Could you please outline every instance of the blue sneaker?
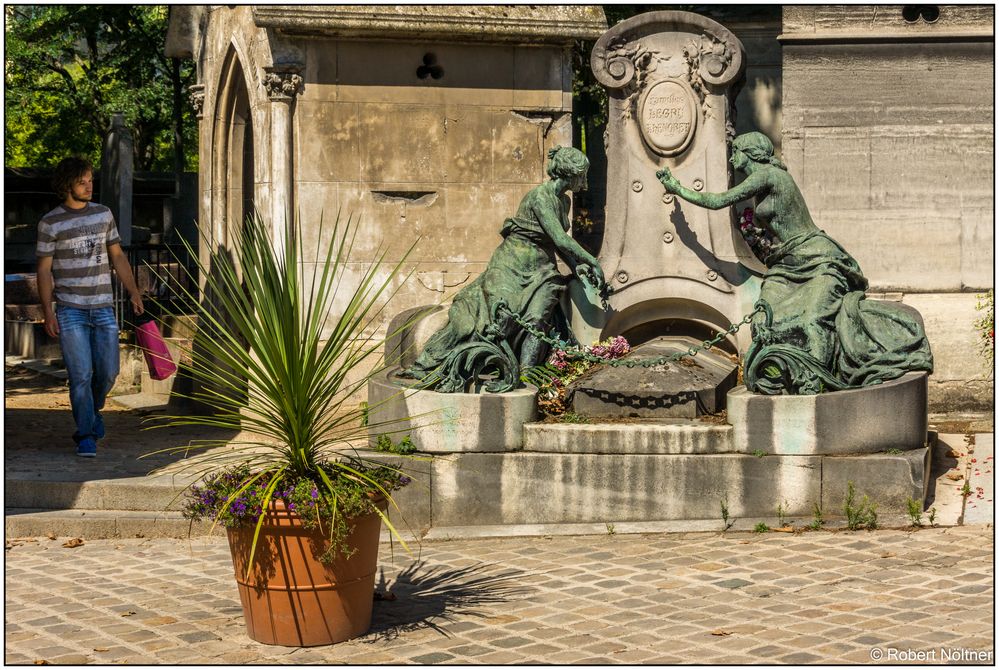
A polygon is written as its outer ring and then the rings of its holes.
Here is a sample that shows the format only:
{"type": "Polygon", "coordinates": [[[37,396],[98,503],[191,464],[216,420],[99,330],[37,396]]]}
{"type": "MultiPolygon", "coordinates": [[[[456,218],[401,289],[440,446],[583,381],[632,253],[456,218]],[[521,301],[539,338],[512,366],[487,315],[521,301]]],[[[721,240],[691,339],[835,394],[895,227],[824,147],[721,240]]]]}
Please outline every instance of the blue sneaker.
{"type": "Polygon", "coordinates": [[[81,440],[77,446],[77,456],[91,458],[96,457],[97,448],[95,440],[88,437],[81,440]]]}

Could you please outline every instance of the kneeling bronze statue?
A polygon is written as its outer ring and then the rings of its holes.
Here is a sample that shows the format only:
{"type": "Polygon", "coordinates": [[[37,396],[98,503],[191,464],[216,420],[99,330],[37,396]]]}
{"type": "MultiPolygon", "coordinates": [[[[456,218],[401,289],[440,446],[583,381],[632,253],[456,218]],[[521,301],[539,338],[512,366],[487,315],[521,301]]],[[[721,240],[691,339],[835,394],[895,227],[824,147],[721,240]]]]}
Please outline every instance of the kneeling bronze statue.
{"type": "Polygon", "coordinates": [[[546,344],[525,331],[512,316],[538,330],[549,333],[559,311],[559,298],[570,278],[558,273],[555,257],[561,257],[578,277],[600,294],[606,290],[603,272],[597,260],[568,234],[570,202],[566,192],[585,189],[589,162],[583,153],[571,147],[559,147],[549,151],[548,174],[551,179],[534,188],[524,196],[515,215],[506,220],[501,231],[503,241],[493,254],[485,271],[457,294],[449,310],[447,324],[430,338],[417,360],[398,376],[420,380],[419,386],[445,393],[462,392],[483,385],[488,392],[511,391],[520,384],[520,369],[540,364],[546,352],[546,344]]]}
{"type": "Polygon", "coordinates": [[[769,232],[775,242],[762,260],[768,269],[762,284],[759,304],[764,309],[752,319],[752,341],[744,360],[744,379],[748,390],[765,394],[809,394],[871,385],[897,378],[909,371],[933,371],[933,359],[922,325],[908,310],[889,302],[865,300],[867,281],[855,259],[814,224],[799,188],[775,154],[771,141],[762,133],[750,132],[733,139],[730,163],[747,178],[725,193],[703,193],[684,188],[666,168],[656,174],[666,191],[703,208],[720,209],[753,197],[756,203],[754,222],[769,232]]]}

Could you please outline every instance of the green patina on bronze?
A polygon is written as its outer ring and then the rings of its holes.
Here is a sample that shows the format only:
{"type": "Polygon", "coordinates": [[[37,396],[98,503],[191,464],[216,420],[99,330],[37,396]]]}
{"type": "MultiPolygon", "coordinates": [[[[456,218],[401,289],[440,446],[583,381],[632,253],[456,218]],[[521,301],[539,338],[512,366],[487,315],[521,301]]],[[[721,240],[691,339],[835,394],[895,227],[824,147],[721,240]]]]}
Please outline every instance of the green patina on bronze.
{"type": "Polygon", "coordinates": [[[568,233],[570,202],[566,192],[584,189],[589,162],[582,153],[570,147],[559,147],[549,151],[548,174],[552,179],[534,188],[524,196],[514,217],[506,220],[501,231],[503,241],[493,254],[485,271],[455,297],[448,313],[448,323],[431,337],[414,364],[399,375],[420,380],[420,387],[448,393],[476,389],[482,384],[488,392],[506,392],[520,385],[520,369],[534,366],[542,360],[546,345],[538,338],[524,331],[506,311],[512,312],[521,320],[546,333],[551,332],[562,293],[569,278],[561,275],[556,268],[556,256],[561,257],[577,275],[599,293],[605,288],[603,272],[597,260],[580,246],[568,233]]]}
{"type": "Polygon", "coordinates": [[[747,178],[725,193],[701,193],[682,187],[666,168],[656,174],[666,191],[704,208],[719,209],[755,197],[755,224],[771,232],[775,243],[763,261],[768,269],[762,284],[759,304],[765,309],[752,320],[752,341],[744,360],[744,378],[748,390],[765,394],[808,394],[866,386],[901,377],[906,371],[933,371],[933,358],[920,320],[901,305],[864,299],[868,283],[855,259],[814,224],[800,190],[779,159],[774,156],[772,142],[764,135],[755,131],[734,138],[730,163],[747,178]]]}

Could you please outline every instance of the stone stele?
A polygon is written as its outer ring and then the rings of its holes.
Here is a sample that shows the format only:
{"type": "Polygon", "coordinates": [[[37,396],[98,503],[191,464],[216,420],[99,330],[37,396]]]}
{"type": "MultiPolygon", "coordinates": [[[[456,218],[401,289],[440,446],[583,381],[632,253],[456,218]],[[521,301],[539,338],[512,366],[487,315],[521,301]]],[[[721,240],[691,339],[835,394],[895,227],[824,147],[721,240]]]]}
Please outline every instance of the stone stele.
{"type": "MultiPolygon", "coordinates": [[[[608,184],[605,229],[599,260],[613,290],[607,311],[586,301],[580,290],[573,291],[572,328],[581,342],[611,335],[628,335],[628,330],[667,320],[681,319],[722,331],[752,309],[759,283],[740,261],[753,258],[737,232],[729,210],[708,211],[682,203],[663,192],[655,178],[656,171],[667,166],[685,182],[704,190],[727,190],[731,182],[726,141],[734,132],[734,100],[744,78],[745,59],[742,43],[727,29],[704,16],[678,11],[656,11],[635,16],[612,27],[595,43],[590,64],[597,80],[608,89],[609,105],[606,136],[608,184]]],[[[741,333],[728,344],[743,351],[748,344],[748,333],[741,333]]]]}

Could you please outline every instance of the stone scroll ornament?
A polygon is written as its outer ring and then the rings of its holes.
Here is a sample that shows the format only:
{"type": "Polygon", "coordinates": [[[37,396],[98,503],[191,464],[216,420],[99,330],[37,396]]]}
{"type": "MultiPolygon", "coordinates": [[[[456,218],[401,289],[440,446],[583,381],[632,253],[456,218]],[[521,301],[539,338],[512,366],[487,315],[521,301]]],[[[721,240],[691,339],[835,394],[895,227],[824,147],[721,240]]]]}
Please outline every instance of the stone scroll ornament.
{"type": "Polygon", "coordinates": [[[537,329],[549,333],[559,330],[568,336],[565,316],[560,311],[559,300],[570,277],[561,275],[556,268],[556,257],[562,258],[579,278],[600,294],[606,289],[603,271],[598,261],[568,235],[570,203],[567,192],[585,188],[589,161],[580,151],[569,147],[559,147],[549,151],[547,172],[551,179],[534,188],[524,196],[515,215],[505,221],[500,233],[503,240],[492,256],[485,271],[455,296],[448,313],[448,322],[430,338],[420,355],[410,367],[399,373],[400,377],[419,380],[417,387],[447,393],[484,389],[495,393],[513,390],[520,385],[520,370],[544,361],[547,344],[525,332],[510,316],[511,312],[537,329]]]}
{"type": "MultiPolygon", "coordinates": [[[[640,126],[646,143],[657,153],[664,156],[681,155],[690,144],[695,134],[700,111],[708,119],[717,111],[712,109],[708,97],[709,87],[728,85],[742,74],[742,49],[708,32],[709,26],[706,21],[702,26],[690,25],[705,31],[700,35],[692,34],[677,54],[665,55],[645,42],[639,32],[602,39],[595,45],[591,61],[596,79],[607,88],[619,90],[621,101],[619,108],[622,121],[638,116],[644,121],[640,126]]],[[[678,13],[672,12],[649,13],[649,22],[659,16],[664,20],[678,13]]],[[[636,24],[635,31],[640,31],[644,24],[636,24]]],[[[700,17],[692,16],[695,22],[700,17]]]]}
{"type": "Polygon", "coordinates": [[[750,198],[756,198],[755,223],[771,233],[774,243],[762,260],[767,267],[758,304],[764,308],[752,321],[752,340],[744,359],[744,381],[749,390],[757,393],[802,395],[867,386],[898,378],[908,371],[933,371],[933,357],[919,317],[906,308],[889,302],[865,300],[867,281],[855,259],[814,224],[799,188],[775,154],[771,141],[762,133],[752,132],[737,136],[732,143],[730,163],[747,176],[740,184],[722,193],[699,192],[683,187],[666,167],[656,174],[666,191],[703,208],[720,209],[750,198]]]}

